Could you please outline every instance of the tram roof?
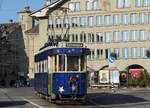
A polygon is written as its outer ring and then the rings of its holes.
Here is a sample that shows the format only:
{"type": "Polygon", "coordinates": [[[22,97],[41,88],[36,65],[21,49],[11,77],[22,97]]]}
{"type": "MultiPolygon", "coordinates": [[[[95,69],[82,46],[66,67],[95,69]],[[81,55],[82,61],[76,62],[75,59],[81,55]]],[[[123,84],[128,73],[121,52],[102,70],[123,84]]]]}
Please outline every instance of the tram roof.
{"type": "Polygon", "coordinates": [[[34,60],[35,58],[35,62],[41,61],[47,59],[48,56],[53,55],[59,55],[63,54],[72,55],[88,55],[90,53],[90,49],[88,48],[50,48],[52,49],[48,49],[41,52],[35,55],[34,60]]]}

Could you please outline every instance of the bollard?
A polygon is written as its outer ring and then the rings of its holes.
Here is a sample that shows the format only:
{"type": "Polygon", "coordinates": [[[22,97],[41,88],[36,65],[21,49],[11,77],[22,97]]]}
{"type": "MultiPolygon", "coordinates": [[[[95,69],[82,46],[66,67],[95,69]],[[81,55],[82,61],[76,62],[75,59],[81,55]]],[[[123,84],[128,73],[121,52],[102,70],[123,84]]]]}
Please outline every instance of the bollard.
{"type": "Polygon", "coordinates": [[[112,81],[112,87],[111,85],[112,89],[113,94],[115,91],[114,87],[114,83],[112,81]]]}

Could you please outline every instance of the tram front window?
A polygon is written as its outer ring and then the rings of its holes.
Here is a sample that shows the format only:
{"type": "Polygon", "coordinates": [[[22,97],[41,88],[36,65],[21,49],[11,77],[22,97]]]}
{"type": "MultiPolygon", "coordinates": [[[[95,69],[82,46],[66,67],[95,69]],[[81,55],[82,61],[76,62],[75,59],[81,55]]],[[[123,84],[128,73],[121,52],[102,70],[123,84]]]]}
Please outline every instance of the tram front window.
{"type": "Polygon", "coordinates": [[[79,56],[67,56],[67,71],[79,71],[79,56]]]}

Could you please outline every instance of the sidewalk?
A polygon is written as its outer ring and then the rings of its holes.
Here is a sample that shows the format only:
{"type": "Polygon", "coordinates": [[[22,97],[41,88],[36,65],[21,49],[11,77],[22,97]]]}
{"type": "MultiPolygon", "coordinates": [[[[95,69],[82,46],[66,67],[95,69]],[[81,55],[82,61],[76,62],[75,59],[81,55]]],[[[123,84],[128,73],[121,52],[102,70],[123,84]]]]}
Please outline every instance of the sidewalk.
{"type": "MultiPolygon", "coordinates": [[[[148,90],[150,90],[150,88],[132,88],[122,87],[120,88],[115,88],[114,90],[115,92],[114,93],[128,92],[135,91],[148,90]]],[[[87,91],[89,93],[112,93],[112,89],[110,88],[88,88],[87,91]]]]}

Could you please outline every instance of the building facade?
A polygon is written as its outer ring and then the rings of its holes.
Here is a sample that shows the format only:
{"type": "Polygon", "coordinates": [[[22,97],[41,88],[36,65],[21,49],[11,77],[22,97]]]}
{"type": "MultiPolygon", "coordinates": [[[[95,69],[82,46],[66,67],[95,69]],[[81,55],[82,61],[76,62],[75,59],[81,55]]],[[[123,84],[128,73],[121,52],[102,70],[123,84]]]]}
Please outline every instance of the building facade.
{"type": "MultiPolygon", "coordinates": [[[[30,31],[35,31],[33,32],[26,32],[25,37],[29,37],[28,44],[30,47],[28,51],[30,63],[29,67],[31,68],[30,73],[34,74],[34,67],[33,63],[34,61],[33,57],[34,53],[38,51],[48,39],[48,37],[52,38],[56,38],[67,39],[71,42],[83,42],[91,49],[91,53],[88,58],[88,66],[96,71],[104,68],[108,66],[109,62],[107,61],[110,56],[111,52],[115,52],[117,55],[117,60],[115,60],[115,66],[120,70],[126,70],[133,69],[142,68],[146,70],[150,73],[150,66],[149,68],[150,60],[146,56],[146,52],[150,47],[150,0],[81,0],[59,0],[51,2],[47,0],[46,5],[40,9],[36,11],[30,13],[29,17],[35,18],[39,21],[38,30],[34,30],[38,26],[32,27],[30,31]]],[[[21,16],[23,14],[18,14],[21,16]]]]}
{"type": "Polygon", "coordinates": [[[22,82],[27,78],[28,70],[28,58],[24,50],[24,43],[21,26],[17,23],[13,23],[11,19],[10,22],[11,23],[4,24],[0,24],[0,86],[4,86],[6,87],[10,86],[14,86],[17,81],[22,82]]]}

